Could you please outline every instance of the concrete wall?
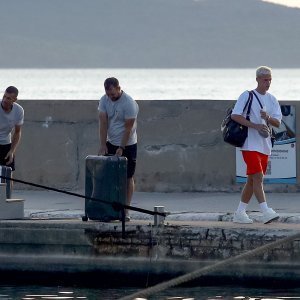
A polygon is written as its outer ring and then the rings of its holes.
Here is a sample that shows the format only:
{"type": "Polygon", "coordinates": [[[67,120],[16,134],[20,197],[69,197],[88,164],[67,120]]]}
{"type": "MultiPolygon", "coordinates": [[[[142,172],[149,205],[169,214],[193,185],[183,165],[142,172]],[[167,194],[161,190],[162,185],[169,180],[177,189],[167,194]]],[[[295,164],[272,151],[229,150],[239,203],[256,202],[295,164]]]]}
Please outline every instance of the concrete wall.
{"type": "MultiPolygon", "coordinates": [[[[136,173],[136,187],[138,191],[176,192],[195,191],[226,191],[239,190],[242,186],[235,184],[235,149],[223,142],[220,131],[220,125],[226,110],[233,102],[217,100],[172,100],[168,101],[154,100],[138,101],[140,109],[138,120],[138,134],[139,138],[138,153],[138,161],[136,173]]],[[[17,154],[15,178],[57,188],[72,189],[84,189],[85,165],[85,156],[90,155],[97,155],[99,145],[97,101],[83,100],[24,100],[18,102],[25,108],[25,122],[23,129],[22,141],[18,149],[17,154]]],[[[299,191],[299,179],[296,185],[269,185],[266,190],[287,191],[299,191]]],[[[298,121],[300,117],[299,103],[282,101],[281,104],[291,104],[296,106],[298,121]]],[[[300,125],[297,123],[297,139],[299,139],[300,125]]],[[[20,184],[16,184],[14,188],[28,188],[20,184]]],[[[297,173],[299,169],[299,157],[297,163],[297,173]]]]}
{"type": "Polygon", "coordinates": [[[140,285],[145,286],[146,278],[157,283],[164,281],[166,276],[171,278],[191,272],[207,266],[214,266],[205,270],[202,275],[211,277],[211,283],[219,279],[221,284],[231,281],[235,283],[242,281],[249,283],[262,281],[265,286],[266,281],[286,287],[290,284],[298,287],[300,277],[299,266],[300,252],[299,233],[295,236],[299,229],[295,226],[282,228],[253,226],[249,227],[224,226],[224,222],[212,222],[195,226],[184,223],[155,227],[131,222],[126,224],[125,233],[125,238],[122,237],[122,224],[117,222],[109,223],[56,220],[22,220],[22,221],[0,222],[0,278],[6,278],[10,274],[15,282],[19,278],[35,278],[35,285],[42,276],[48,273],[47,280],[55,280],[63,273],[66,278],[71,274],[77,274],[81,285],[84,281],[90,283],[94,281],[111,284],[116,277],[118,286],[132,280],[135,286],[140,285]],[[236,255],[244,255],[236,260],[236,255]],[[266,246],[262,249],[257,250],[260,246],[266,246]],[[247,252],[254,249],[256,253],[247,252]],[[276,245],[269,244],[276,241],[276,245]]]}

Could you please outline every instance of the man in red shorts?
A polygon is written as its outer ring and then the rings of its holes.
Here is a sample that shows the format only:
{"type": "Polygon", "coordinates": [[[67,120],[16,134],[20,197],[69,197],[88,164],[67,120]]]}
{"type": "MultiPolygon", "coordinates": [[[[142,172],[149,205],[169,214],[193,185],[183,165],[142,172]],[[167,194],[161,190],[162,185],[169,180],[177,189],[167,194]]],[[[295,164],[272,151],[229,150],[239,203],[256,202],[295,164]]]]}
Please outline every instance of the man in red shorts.
{"type": "Polygon", "coordinates": [[[233,222],[240,223],[253,223],[253,220],[247,215],[246,210],[248,204],[254,194],[259,203],[263,216],[263,221],[265,224],[277,219],[279,216],[273,209],[268,207],[263,186],[263,177],[266,172],[269,155],[271,154],[272,145],[270,135],[270,130],[269,126],[279,127],[281,122],[282,116],[280,106],[276,98],[268,92],[272,80],[271,69],[265,66],[261,66],[256,71],[257,88],[253,91],[253,97],[250,115],[250,121],[247,120],[243,110],[249,95],[248,90],[241,94],[237,101],[232,113],[231,118],[237,122],[248,127],[248,136],[244,144],[241,148],[242,154],[247,167],[247,181],[243,189],[241,196],[241,200],[237,209],[234,215],[233,222]]]}

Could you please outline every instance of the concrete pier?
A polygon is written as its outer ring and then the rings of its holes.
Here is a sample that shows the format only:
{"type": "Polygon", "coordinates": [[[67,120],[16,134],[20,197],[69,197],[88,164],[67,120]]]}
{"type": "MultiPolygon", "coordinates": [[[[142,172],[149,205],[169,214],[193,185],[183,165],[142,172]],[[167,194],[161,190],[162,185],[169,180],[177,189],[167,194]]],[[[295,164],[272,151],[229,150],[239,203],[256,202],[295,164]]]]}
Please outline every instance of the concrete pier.
{"type": "MultiPolygon", "coordinates": [[[[0,271],[2,275],[8,272],[30,272],[46,274],[50,277],[57,273],[64,274],[86,274],[86,276],[98,274],[105,278],[105,273],[123,276],[130,274],[134,277],[149,275],[157,278],[172,277],[178,276],[215,263],[256,248],[263,245],[299,232],[300,225],[274,225],[267,228],[261,224],[252,226],[238,225],[226,222],[171,222],[162,228],[155,228],[146,222],[138,221],[126,224],[126,237],[122,238],[121,226],[120,222],[107,224],[94,222],[85,223],[77,220],[59,221],[44,221],[28,220],[0,223],[0,239],[1,245],[0,262],[0,271]]],[[[210,278],[214,276],[221,276],[226,279],[233,277],[237,280],[245,278],[262,278],[266,280],[274,280],[299,281],[300,277],[300,244],[298,240],[272,249],[248,261],[238,261],[229,268],[222,269],[215,273],[208,274],[210,278]]]]}
{"type": "MultiPolygon", "coordinates": [[[[92,281],[100,276],[110,281],[118,279],[118,283],[144,285],[147,277],[152,284],[190,272],[202,267],[211,265],[272,242],[297,233],[300,229],[300,204],[297,194],[285,194],[285,202],[282,201],[282,194],[276,193],[267,194],[271,206],[280,213],[280,220],[266,225],[261,222],[261,216],[254,201],[249,208],[249,216],[255,220],[254,224],[232,224],[233,211],[240,195],[236,193],[176,193],[135,193],[132,205],[151,210],[159,203],[163,204],[170,213],[163,226],[154,226],[154,218],[147,215],[131,212],[132,220],[126,224],[125,238],[122,237],[122,224],[118,221],[107,223],[93,221],[83,222],[80,217],[84,214],[84,202],[80,199],[52,192],[50,191],[13,191],[18,196],[25,198],[25,220],[0,220],[0,277],[9,278],[22,273],[18,278],[50,279],[63,278],[92,281]],[[228,205],[220,204],[222,199],[228,205]]],[[[300,278],[300,244],[298,239],[271,249],[262,254],[245,261],[238,261],[231,266],[198,278],[203,282],[220,280],[224,282],[253,281],[261,280],[272,283],[279,281],[295,286],[300,278]]]]}

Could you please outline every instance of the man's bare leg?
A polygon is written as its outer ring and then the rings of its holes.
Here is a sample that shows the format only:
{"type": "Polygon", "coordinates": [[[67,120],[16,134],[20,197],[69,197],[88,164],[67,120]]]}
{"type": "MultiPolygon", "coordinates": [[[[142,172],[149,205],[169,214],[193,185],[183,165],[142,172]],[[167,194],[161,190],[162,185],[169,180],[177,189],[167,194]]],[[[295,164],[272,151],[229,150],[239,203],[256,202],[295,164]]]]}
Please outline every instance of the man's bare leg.
{"type": "MultiPolygon", "coordinates": [[[[134,190],[135,186],[134,179],[132,176],[131,178],[127,178],[127,202],[126,204],[130,206],[134,190]]],[[[130,215],[129,214],[127,209],[126,212],[126,216],[130,215]]]]}
{"type": "Polygon", "coordinates": [[[263,182],[263,173],[257,173],[252,175],[251,175],[253,179],[253,192],[258,202],[261,203],[266,202],[265,191],[264,193],[263,182]]]}
{"type": "Polygon", "coordinates": [[[244,203],[248,204],[250,201],[252,197],[253,193],[253,180],[252,175],[248,175],[246,184],[245,185],[242,191],[241,197],[241,201],[244,203]]]}

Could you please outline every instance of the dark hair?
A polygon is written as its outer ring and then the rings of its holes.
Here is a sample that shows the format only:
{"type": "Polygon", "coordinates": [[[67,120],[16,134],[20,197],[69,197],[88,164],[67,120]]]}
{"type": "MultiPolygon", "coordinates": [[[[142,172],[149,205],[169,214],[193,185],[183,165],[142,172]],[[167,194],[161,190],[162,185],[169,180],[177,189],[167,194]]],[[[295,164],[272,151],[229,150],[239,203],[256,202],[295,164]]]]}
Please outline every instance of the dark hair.
{"type": "Polygon", "coordinates": [[[13,86],[9,86],[8,88],[7,86],[6,92],[10,94],[16,94],[14,95],[18,96],[18,92],[19,92],[17,88],[13,86]]]}
{"type": "Polygon", "coordinates": [[[108,90],[111,86],[115,87],[119,87],[119,83],[118,79],[117,79],[113,77],[109,77],[111,78],[107,78],[104,82],[104,86],[105,90],[108,90]]]}

